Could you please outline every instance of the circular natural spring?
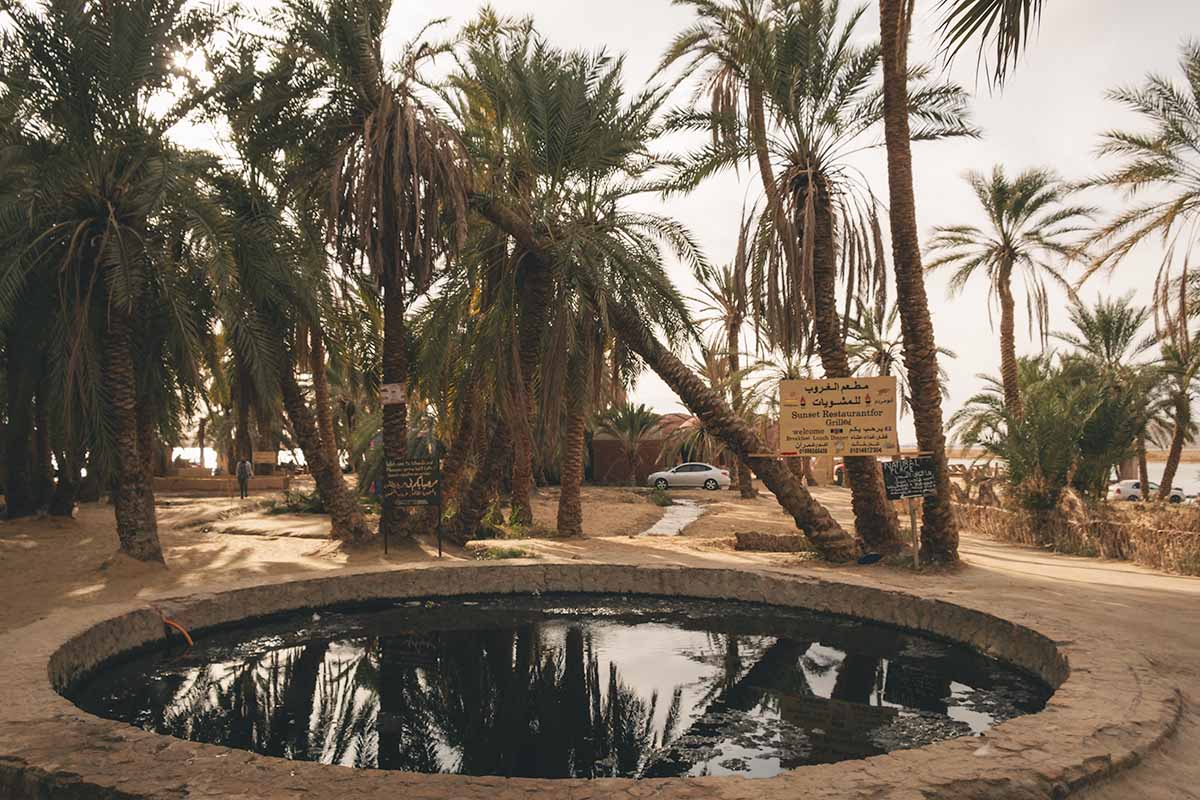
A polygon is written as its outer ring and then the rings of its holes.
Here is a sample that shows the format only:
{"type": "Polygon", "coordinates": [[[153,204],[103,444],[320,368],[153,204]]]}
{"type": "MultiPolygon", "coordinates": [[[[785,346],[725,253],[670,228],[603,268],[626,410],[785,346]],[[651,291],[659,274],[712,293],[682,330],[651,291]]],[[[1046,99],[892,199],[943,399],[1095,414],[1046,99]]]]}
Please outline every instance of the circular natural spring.
{"type": "Polygon", "coordinates": [[[959,736],[978,735],[1006,719],[1041,710],[1052,691],[1037,677],[962,645],[879,624],[795,608],[741,602],[588,594],[544,594],[406,600],[383,606],[301,612],[201,632],[193,648],[151,648],[108,663],[67,690],[66,695],[84,710],[162,734],[287,758],[367,768],[524,777],[654,777],[736,774],[762,778],[804,765],[860,758],[959,736]]]}

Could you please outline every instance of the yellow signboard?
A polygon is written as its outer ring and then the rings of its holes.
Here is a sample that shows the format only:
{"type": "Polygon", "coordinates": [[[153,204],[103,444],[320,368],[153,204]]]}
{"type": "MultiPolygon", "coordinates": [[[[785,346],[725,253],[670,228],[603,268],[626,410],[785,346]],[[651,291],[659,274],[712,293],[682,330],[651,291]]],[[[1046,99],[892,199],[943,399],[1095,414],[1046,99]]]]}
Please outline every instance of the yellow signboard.
{"type": "Polygon", "coordinates": [[[253,451],[252,458],[252,463],[257,464],[276,464],[278,455],[276,451],[253,451]]]}
{"type": "Polygon", "coordinates": [[[846,456],[894,454],[899,451],[897,432],[897,385],[895,377],[853,377],[786,381],[780,382],[780,450],[782,455],[816,456],[825,455],[846,456]]]}

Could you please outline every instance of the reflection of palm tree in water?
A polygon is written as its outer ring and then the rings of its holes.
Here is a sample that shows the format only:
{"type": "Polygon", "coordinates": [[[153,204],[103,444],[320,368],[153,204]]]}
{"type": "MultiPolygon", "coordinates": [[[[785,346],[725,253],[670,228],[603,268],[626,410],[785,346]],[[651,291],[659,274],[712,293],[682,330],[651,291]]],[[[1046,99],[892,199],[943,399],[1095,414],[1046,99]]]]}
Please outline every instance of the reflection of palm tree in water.
{"type": "Polygon", "coordinates": [[[594,777],[614,775],[636,776],[677,720],[680,694],[677,690],[662,738],[655,732],[654,721],[658,699],[655,692],[645,701],[621,681],[616,665],[611,663],[603,692],[598,661],[581,627],[568,627],[563,645],[554,647],[542,639],[538,625],[525,625],[511,631],[437,633],[437,665],[425,671],[425,682],[414,680],[415,667],[407,674],[390,664],[385,647],[381,676],[381,719],[390,719],[394,713],[426,715],[431,722],[425,741],[435,736],[458,755],[457,764],[400,764],[397,747],[402,738],[380,733],[380,767],[431,768],[469,773],[536,777],[594,777]]]}

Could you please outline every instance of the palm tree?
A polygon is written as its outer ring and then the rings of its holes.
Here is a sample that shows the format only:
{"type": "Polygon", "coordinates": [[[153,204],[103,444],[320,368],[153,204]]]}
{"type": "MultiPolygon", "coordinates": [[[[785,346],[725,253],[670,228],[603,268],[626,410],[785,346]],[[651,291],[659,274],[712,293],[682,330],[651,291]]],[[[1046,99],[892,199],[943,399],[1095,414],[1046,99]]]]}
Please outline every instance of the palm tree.
{"type": "MultiPolygon", "coordinates": [[[[729,376],[739,376],[729,384],[731,406],[738,412],[744,409],[741,358],[741,336],[748,312],[750,288],[748,284],[749,272],[749,246],[750,218],[744,216],[739,236],[738,250],[733,263],[720,269],[706,269],[697,276],[700,284],[702,310],[708,314],[710,320],[719,324],[725,336],[725,350],[729,376]]],[[[742,499],[751,499],[757,496],[749,468],[735,459],[732,465],[735,471],[736,484],[742,499]]]]}
{"type": "Polygon", "coordinates": [[[638,478],[637,471],[641,446],[657,431],[661,416],[643,404],[626,403],[606,410],[597,419],[598,430],[611,436],[616,440],[626,460],[629,474],[629,482],[631,486],[637,485],[638,478]]]}
{"type": "Polygon", "coordinates": [[[1139,394],[1142,400],[1138,414],[1137,456],[1139,479],[1142,485],[1149,485],[1146,443],[1148,439],[1158,440],[1171,425],[1167,413],[1170,403],[1163,403],[1164,376],[1159,364],[1147,361],[1146,357],[1156,343],[1155,338],[1142,333],[1152,314],[1149,308],[1134,305],[1130,296],[1110,300],[1102,297],[1091,307],[1076,299],[1068,311],[1074,331],[1055,333],[1055,338],[1073,347],[1075,351],[1064,356],[1066,365],[1079,364],[1086,374],[1086,380],[1094,380],[1105,386],[1124,387],[1139,394]]]}
{"type": "Polygon", "coordinates": [[[972,225],[938,226],[928,248],[938,256],[926,266],[929,271],[946,265],[956,268],[949,282],[949,292],[958,293],[978,271],[984,271],[990,284],[989,298],[995,298],[1000,310],[1001,374],[1005,385],[1007,405],[1016,418],[1022,414],[1015,345],[1015,305],[1011,288],[1015,270],[1023,269],[1032,328],[1035,322],[1045,339],[1050,302],[1045,277],[1072,291],[1055,260],[1070,260],[1082,254],[1073,238],[1084,230],[1083,223],[1094,213],[1092,208],[1065,204],[1070,191],[1051,171],[1036,169],[1026,170],[1010,182],[1002,166],[995,166],[990,176],[970,170],[966,177],[990,223],[986,230],[972,225]]]}
{"type": "MultiPolygon", "coordinates": [[[[300,143],[299,161],[310,166],[310,190],[316,197],[328,190],[331,239],[338,253],[360,255],[384,292],[383,384],[401,389],[383,409],[383,445],[386,460],[399,460],[407,455],[407,405],[404,399],[408,382],[405,312],[412,296],[428,288],[442,256],[455,250],[465,237],[468,171],[465,151],[455,131],[419,94],[422,66],[446,49],[417,40],[406,48],[395,66],[390,69],[382,54],[382,36],[391,6],[391,0],[335,0],[315,3],[287,2],[275,20],[282,37],[274,55],[280,70],[292,79],[283,85],[293,98],[299,96],[318,124],[311,139],[300,143]]],[[[402,533],[403,510],[385,495],[380,527],[394,536],[402,533]]]]}
{"type": "MultiPolygon", "coordinates": [[[[782,213],[766,213],[757,243],[769,246],[769,254],[757,257],[754,284],[765,287],[765,311],[789,351],[803,340],[810,321],[814,326],[822,362],[827,376],[842,377],[850,375],[837,299],[839,269],[847,285],[847,304],[853,291],[872,291],[883,283],[882,242],[876,217],[877,203],[848,162],[852,154],[875,143],[872,138],[882,113],[872,79],[879,62],[879,45],[856,46],[850,43],[863,9],[856,10],[840,28],[838,0],[825,0],[803,4],[773,4],[769,16],[754,23],[754,51],[745,54],[755,66],[746,73],[750,92],[760,89],[776,127],[759,132],[751,114],[750,133],[770,207],[782,203],[782,213]],[[774,267],[775,253],[784,253],[785,272],[774,267]],[[770,52],[760,50],[769,41],[770,52]]],[[[871,457],[851,457],[846,460],[858,530],[872,547],[885,552],[901,547],[895,515],[885,496],[877,464],[871,457]]],[[[974,134],[964,123],[965,95],[954,86],[928,86],[918,91],[910,111],[920,123],[919,138],[974,134]]],[[[727,147],[708,147],[684,164],[677,179],[684,188],[719,168],[743,161],[747,149],[735,137],[727,147]]],[[[730,123],[711,114],[693,114],[688,125],[706,124],[716,134],[730,123]]]]}
{"type": "Polygon", "coordinates": [[[924,280],[914,194],[911,143],[908,47],[914,5],[911,0],[879,0],[881,58],[882,62],[884,133],[887,157],[890,223],[897,303],[901,310],[901,328],[912,390],[914,419],[919,449],[933,456],[937,481],[937,492],[923,500],[922,559],[928,562],[955,563],[958,559],[958,533],[951,503],[952,496],[946,456],[937,350],[924,280]]]}
{"type": "Polygon", "coordinates": [[[11,23],[3,44],[0,80],[7,88],[3,104],[16,114],[0,113],[53,142],[53,157],[43,161],[36,180],[25,187],[36,250],[24,250],[11,260],[2,303],[9,304],[27,271],[40,263],[57,265],[73,317],[68,324],[74,351],[86,358],[103,353],[98,362],[72,373],[69,392],[77,399],[102,394],[107,405],[88,403],[108,447],[96,448],[98,456],[114,453],[114,499],[121,550],[140,560],[162,561],[146,447],[155,444],[149,428],[178,407],[152,407],[155,397],[139,394],[139,385],[165,391],[164,374],[185,383],[194,377],[202,325],[183,294],[196,265],[193,239],[203,231],[205,192],[194,182],[201,160],[171,145],[167,131],[194,110],[201,97],[194,91],[172,94],[181,73],[177,66],[214,27],[211,14],[185,10],[183,0],[134,0],[124,3],[33,7],[5,0],[0,7],[11,23]],[[151,333],[151,322],[179,336],[174,352],[150,338],[147,355],[172,354],[155,375],[142,374],[152,363],[139,355],[138,333],[151,333]],[[149,321],[138,310],[159,309],[163,314],[149,321]]]}
{"type": "MultiPolygon", "coordinates": [[[[903,355],[902,338],[898,329],[899,313],[897,304],[893,304],[881,315],[875,308],[860,306],[857,316],[848,321],[847,353],[853,374],[868,376],[896,376],[902,413],[907,412],[912,405],[912,392],[903,355]]],[[[944,398],[949,395],[948,373],[943,367],[940,373],[941,390],[944,398]]],[[[956,354],[948,348],[938,347],[939,355],[946,358],[956,358],[956,354]]]]}
{"type": "Polygon", "coordinates": [[[1168,246],[1162,269],[1168,269],[1176,250],[1188,254],[1200,241],[1200,64],[1200,41],[1184,44],[1180,62],[1186,81],[1182,87],[1164,77],[1151,74],[1142,87],[1117,89],[1108,96],[1141,116],[1152,127],[1149,133],[1112,130],[1103,135],[1099,155],[1121,158],[1120,167],[1089,180],[1089,185],[1110,187],[1121,191],[1128,198],[1155,190],[1156,199],[1136,203],[1096,231],[1092,241],[1103,246],[1092,262],[1091,271],[1115,267],[1140,243],[1156,236],[1168,246]]]}

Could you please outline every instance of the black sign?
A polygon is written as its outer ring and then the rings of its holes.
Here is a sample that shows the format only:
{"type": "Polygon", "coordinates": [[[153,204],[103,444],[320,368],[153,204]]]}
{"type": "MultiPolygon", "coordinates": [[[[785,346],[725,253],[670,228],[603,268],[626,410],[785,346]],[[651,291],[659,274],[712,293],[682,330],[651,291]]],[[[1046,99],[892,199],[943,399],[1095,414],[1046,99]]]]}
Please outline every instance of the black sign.
{"type": "Polygon", "coordinates": [[[933,457],[925,456],[900,459],[881,463],[886,494],[889,500],[898,500],[907,498],[931,496],[936,494],[936,471],[933,457]]]}
{"type": "Polygon", "coordinates": [[[399,506],[440,506],[440,468],[438,459],[390,459],[385,462],[384,496],[399,506]]]}

